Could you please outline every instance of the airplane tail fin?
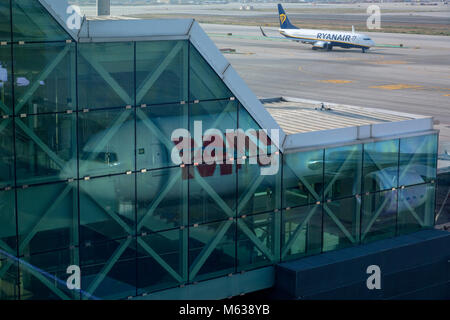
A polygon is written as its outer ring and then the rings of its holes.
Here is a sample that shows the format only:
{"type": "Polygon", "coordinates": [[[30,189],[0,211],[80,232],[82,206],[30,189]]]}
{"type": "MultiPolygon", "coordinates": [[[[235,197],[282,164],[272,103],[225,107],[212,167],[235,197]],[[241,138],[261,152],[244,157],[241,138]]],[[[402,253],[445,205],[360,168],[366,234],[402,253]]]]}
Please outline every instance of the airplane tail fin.
{"type": "Polygon", "coordinates": [[[279,19],[280,23],[280,28],[283,29],[298,29],[298,28],[291,24],[288,17],[283,8],[281,4],[278,4],[279,19]]]}

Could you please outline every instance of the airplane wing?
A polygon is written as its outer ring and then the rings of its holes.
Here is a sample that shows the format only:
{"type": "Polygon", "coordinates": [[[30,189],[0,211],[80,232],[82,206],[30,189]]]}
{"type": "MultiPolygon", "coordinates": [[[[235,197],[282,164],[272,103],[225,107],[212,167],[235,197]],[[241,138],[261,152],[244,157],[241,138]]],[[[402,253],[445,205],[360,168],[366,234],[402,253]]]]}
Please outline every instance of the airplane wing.
{"type": "Polygon", "coordinates": [[[263,36],[264,37],[270,39],[274,39],[286,41],[292,41],[283,37],[272,37],[267,35],[264,31],[262,27],[261,26],[259,27],[261,32],[263,36]]]}

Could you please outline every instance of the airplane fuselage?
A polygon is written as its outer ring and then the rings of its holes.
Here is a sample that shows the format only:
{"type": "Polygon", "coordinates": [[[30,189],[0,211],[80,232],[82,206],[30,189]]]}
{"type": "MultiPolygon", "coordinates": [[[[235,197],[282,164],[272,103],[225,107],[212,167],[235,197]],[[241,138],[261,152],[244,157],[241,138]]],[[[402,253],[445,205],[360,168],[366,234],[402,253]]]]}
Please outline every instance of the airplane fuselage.
{"type": "Polygon", "coordinates": [[[329,51],[332,47],[353,48],[357,48],[366,50],[375,44],[367,35],[359,33],[326,30],[308,29],[279,29],[280,34],[294,41],[312,44],[314,48],[328,49],[329,51]]]}

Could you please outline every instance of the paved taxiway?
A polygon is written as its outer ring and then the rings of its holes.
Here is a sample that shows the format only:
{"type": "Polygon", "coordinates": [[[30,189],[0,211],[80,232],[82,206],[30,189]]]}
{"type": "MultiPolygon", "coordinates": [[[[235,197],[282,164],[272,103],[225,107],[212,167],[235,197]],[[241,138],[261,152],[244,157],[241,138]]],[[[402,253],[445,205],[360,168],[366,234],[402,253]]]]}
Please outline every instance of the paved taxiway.
{"type": "MultiPolygon", "coordinates": [[[[441,130],[441,153],[443,148],[450,149],[450,37],[438,36],[378,33],[369,33],[376,43],[384,45],[401,45],[405,47],[377,47],[364,54],[358,49],[343,49],[337,48],[330,52],[313,51],[309,45],[283,40],[262,38],[258,28],[247,26],[215,25],[203,24],[202,26],[219,48],[228,48],[235,49],[237,53],[225,54],[227,58],[250,87],[259,97],[289,96],[345,104],[386,109],[433,116],[435,120],[441,123],[435,127],[441,130]]],[[[275,28],[265,28],[267,35],[275,37],[280,36],[275,28]]]]}

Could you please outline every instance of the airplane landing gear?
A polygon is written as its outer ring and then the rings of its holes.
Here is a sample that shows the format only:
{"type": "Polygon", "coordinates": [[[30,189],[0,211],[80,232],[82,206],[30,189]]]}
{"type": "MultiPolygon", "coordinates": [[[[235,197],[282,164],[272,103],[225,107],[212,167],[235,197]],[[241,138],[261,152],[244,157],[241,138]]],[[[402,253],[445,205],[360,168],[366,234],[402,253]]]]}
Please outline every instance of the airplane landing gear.
{"type": "Polygon", "coordinates": [[[362,48],[362,53],[365,53],[366,51],[366,49],[364,48],[362,48]]]}

